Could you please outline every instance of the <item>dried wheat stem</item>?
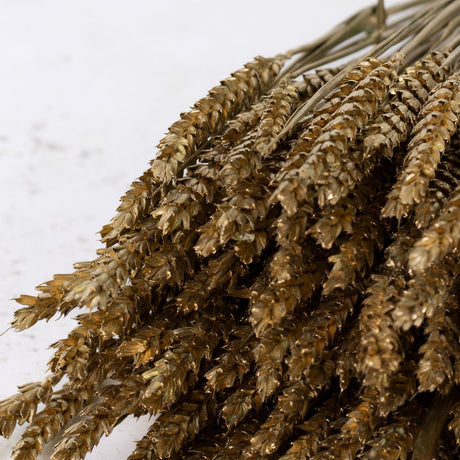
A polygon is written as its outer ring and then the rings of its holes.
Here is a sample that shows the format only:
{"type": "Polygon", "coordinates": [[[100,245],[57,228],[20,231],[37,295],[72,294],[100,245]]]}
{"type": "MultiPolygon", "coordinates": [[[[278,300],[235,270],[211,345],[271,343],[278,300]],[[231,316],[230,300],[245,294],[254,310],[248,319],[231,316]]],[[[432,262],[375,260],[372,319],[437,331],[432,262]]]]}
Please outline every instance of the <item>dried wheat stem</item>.
{"type": "Polygon", "coordinates": [[[435,395],[433,397],[427,413],[421,425],[421,428],[415,440],[413,453],[413,457],[422,460],[431,460],[437,451],[440,436],[448,417],[450,407],[452,403],[452,396],[447,396],[435,395]]]}

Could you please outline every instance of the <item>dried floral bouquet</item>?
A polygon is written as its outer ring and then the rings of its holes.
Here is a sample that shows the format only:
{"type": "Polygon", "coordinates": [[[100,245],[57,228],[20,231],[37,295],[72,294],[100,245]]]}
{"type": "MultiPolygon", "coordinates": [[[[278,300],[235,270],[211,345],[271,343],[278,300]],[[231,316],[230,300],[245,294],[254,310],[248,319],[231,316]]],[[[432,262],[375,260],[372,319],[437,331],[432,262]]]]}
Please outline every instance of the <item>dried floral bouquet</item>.
{"type": "Polygon", "coordinates": [[[38,296],[21,296],[11,327],[21,332],[39,321],[83,309],[71,334],[54,344],[55,351],[46,380],[21,386],[18,394],[0,402],[0,433],[8,438],[17,424],[30,423],[12,453],[15,460],[35,460],[45,444],[60,434],[53,460],[79,460],[128,415],[159,414],[128,460],[168,458],[195,459],[460,459],[460,291],[459,287],[460,199],[460,0],[417,0],[385,9],[382,2],[361,11],[313,43],[270,58],[256,58],[212,90],[171,126],[150,166],[122,198],[115,218],[101,230],[104,246],[93,261],[77,263],[73,274],[59,275],[37,287],[38,296]]]}

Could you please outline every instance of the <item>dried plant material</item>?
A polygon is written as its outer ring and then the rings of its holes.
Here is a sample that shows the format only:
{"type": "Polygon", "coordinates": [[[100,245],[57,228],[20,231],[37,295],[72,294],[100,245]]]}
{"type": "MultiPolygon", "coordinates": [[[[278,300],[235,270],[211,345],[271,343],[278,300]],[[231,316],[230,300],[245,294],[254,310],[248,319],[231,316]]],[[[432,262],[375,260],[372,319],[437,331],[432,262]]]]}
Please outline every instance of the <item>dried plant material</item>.
{"type": "Polygon", "coordinates": [[[460,186],[457,186],[450,196],[438,217],[424,232],[422,236],[414,245],[410,252],[409,259],[409,264],[412,269],[419,271],[427,268],[427,267],[440,260],[450,252],[457,249],[460,239],[460,186]]]}
{"type": "Polygon", "coordinates": [[[283,79],[278,86],[269,95],[265,103],[266,107],[259,123],[257,131],[257,136],[254,143],[254,150],[264,155],[269,155],[272,151],[276,149],[276,144],[271,143],[281,131],[289,117],[295,109],[300,98],[300,92],[303,90],[302,85],[296,82],[289,82],[283,79]]]}
{"type": "Polygon", "coordinates": [[[341,234],[344,232],[349,234],[352,233],[352,225],[360,211],[362,211],[368,206],[370,199],[383,184],[384,179],[387,175],[384,170],[380,170],[376,177],[366,178],[346,197],[342,198],[336,205],[324,207],[321,211],[320,217],[306,232],[313,236],[324,249],[330,249],[341,234]]]}
{"type": "Polygon", "coordinates": [[[314,311],[308,321],[304,322],[299,333],[299,337],[291,347],[290,356],[285,360],[288,367],[286,373],[290,380],[295,380],[303,378],[308,378],[312,364],[316,363],[322,358],[324,350],[332,344],[337,333],[342,328],[350,314],[352,313],[354,305],[357,301],[357,292],[352,290],[336,292],[322,301],[318,309],[314,311]]]}
{"type": "Polygon", "coordinates": [[[221,451],[214,458],[214,460],[219,460],[240,459],[243,448],[248,444],[252,436],[256,431],[260,424],[259,417],[251,417],[235,429],[229,434],[225,444],[221,451]]]}
{"type": "Polygon", "coordinates": [[[186,442],[192,440],[203,427],[208,417],[208,411],[212,411],[212,404],[211,397],[198,390],[191,392],[182,403],[175,408],[163,412],[157,419],[142,440],[137,443],[136,449],[131,456],[132,459],[137,458],[141,459],[149,458],[150,452],[154,451],[158,459],[169,458],[177,454],[186,442]]]}
{"type": "Polygon", "coordinates": [[[293,427],[305,417],[310,402],[317,394],[318,389],[316,385],[321,388],[329,379],[330,369],[320,369],[321,377],[317,378],[314,384],[310,385],[303,382],[297,382],[285,388],[283,392],[278,398],[277,404],[269,416],[267,420],[254,435],[251,439],[250,447],[246,449],[248,456],[266,456],[274,453],[280,447],[281,443],[291,435],[293,427]]]}
{"type": "Polygon", "coordinates": [[[251,383],[246,385],[242,385],[232,394],[227,398],[221,410],[221,416],[229,430],[230,430],[242,422],[247,416],[252,409],[256,406],[257,402],[255,395],[256,395],[255,385],[251,383]]]}
{"type": "Polygon", "coordinates": [[[120,198],[121,203],[117,209],[117,213],[109,224],[105,225],[100,232],[103,241],[108,246],[112,246],[118,242],[120,237],[127,231],[136,227],[147,215],[150,209],[154,208],[157,204],[161,196],[160,189],[154,179],[152,169],[147,169],[140,178],[131,184],[131,188],[120,198]]]}
{"type": "Polygon", "coordinates": [[[378,459],[387,460],[408,458],[413,449],[414,439],[417,435],[420,429],[419,422],[424,413],[420,403],[416,402],[402,409],[395,414],[391,423],[380,428],[372,439],[366,445],[371,448],[359,456],[364,460],[371,460],[378,459]]]}
{"type": "Polygon", "coordinates": [[[208,391],[221,391],[234,385],[237,380],[243,382],[243,377],[249,370],[254,359],[252,351],[255,340],[250,325],[243,325],[231,332],[236,338],[229,342],[226,348],[226,352],[217,357],[218,364],[206,372],[205,376],[207,380],[207,387],[208,391]]]}
{"type": "Polygon", "coordinates": [[[233,73],[231,77],[222,81],[221,85],[210,90],[209,95],[197,102],[190,112],[182,114],[181,119],[172,125],[167,136],[161,140],[158,146],[159,153],[152,163],[152,170],[154,178],[161,183],[169,183],[176,175],[180,167],[189,160],[196,150],[203,146],[209,136],[219,133],[223,128],[226,121],[234,116],[243,109],[248,107],[269,88],[285,61],[284,55],[269,59],[260,57],[249,63],[242,69],[233,73]]]}
{"type": "Polygon", "coordinates": [[[82,410],[82,409],[92,398],[94,392],[94,388],[88,388],[80,390],[69,390],[65,389],[56,392],[46,405],[45,408],[35,415],[31,424],[23,433],[20,440],[13,449],[12,455],[15,460],[36,459],[42,450],[45,444],[64,428],[69,421],[82,410]]]}
{"type": "Polygon", "coordinates": [[[405,264],[407,260],[407,251],[414,240],[413,230],[402,233],[396,241],[387,248],[387,257],[380,273],[372,276],[372,283],[367,290],[367,295],[363,302],[363,307],[360,314],[361,343],[359,347],[359,365],[364,375],[364,382],[369,385],[374,385],[381,389],[386,388],[389,384],[389,378],[399,367],[403,358],[401,347],[401,339],[398,335],[391,315],[406,285],[406,277],[405,264]]]}
{"type": "Polygon", "coordinates": [[[105,245],[92,261],[75,263],[75,271],[39,285],[37,296],[22,295],[11,326],[19,332],[57,314],[66,315],[78,307],[77,326],[55,344],[48,379],[19,387],[19,393],[0,402],[0,434],[9,438],[17,424],[30,423],[12,453],[15,460],[34,460],[55,435],[60,437],[52,460],[79,460],[129,415],[159,415],[128,459],[132,460],[165,458],[198,460],[259,459],[417,459],[436,454],[441,460],[460,455],[458,388],[460,384],[459,299],[460,185],[458,19],[460,0],[413,2],[385,9],[383,3],[361,11],[317,41],[269,59],[257,58],[213,89],[169,129],[151,166],[122,198],[116,217],[100,231],[105,245]],[[321,68],[348,56],[341,67],[321,68]],[[353,54],[370,45],[373,49],[358,58],[353,54]],[[380,216],[405,218],[402,224],[380,216]]]}
{"type": "Polygon", "coordinates": [[[41,382],[29,383],[19,387],[19,393],[7,399],[0,402],[0,432],[3,437],[8,438],[10,437],[17,423],[22,424],[26,421],[30,422],[34,419],[37,409],[38,403],[47,403],[53,395],[53,384],[57,383],[58,378],[52,378],[41,382]]]}
{"type": "Polygon", "coordinates": [[[417,273],[407,284],[407,288],[401,296],[400,299],[393,309],[392,314],[395,326],[407,330],[413,326],[420,327],[425,317],[430,318],[438,308],[443,305],[448,292],[455,281],[458,269],[456,260],[449,257],[443,263],[439,263],[422,272],[417,273]]]}
{"type": "Polygon", "coordinates": [[[458,301],[452,293],[451,293],[447,300],[440,305],[438,307],[427,321],[425,332],[427,339],[425,343],[420,347],[420,352],[422,356],[418,364],[417,375],[419,383],[419,391],[438,391],[443,394],[447,394],[451,390],[453,385],[460,383],[460,346],[458,340],[460,323],[459,325],[458,301]]]}
{"type": "Polygon", "coordinates": [[[460,158],[458,154],[459,145],[457,139],[453,139],[451,146],[445,153],[442,162],[439,167],[435,178],[430,183],[426,198],[415,208],[415,221],[418,228],[426,228],[439,214],[453,190],[460,185],[460,158]]]}
{"type": "Polygon", "coordinates": [[[370,205],[363,215],[358,218],[353,226],[351,237],[340,246],[340,252],[329,257],[329,261],[334,264],[323,287],[322,295],[328,295],[336,289],[344,289],[349,286],[357,288],[361,285],[363,280],[371,267],[373,266],[376,253],[383,247],[383,238],[382,225],[379,221],[378,217],[380,209],[379,204],[380,198],[377,198],[376,202],[370,205]]]}
{"type": "Polygon", "coordinates": [[[432,397],[430,405],[421,426],[421,428],[415,440],[413,454],[414,458],[432,458],[441,450],[440,441],[441,433],[448,418],[450,406],[455,399],[455,395],[453,394],[443,397],[437,394],[432,397]]]}
{"type": "Polygon", "coordinates": [[[272,262],[270,271],[275,272],[271,277],[275,279],[271,282],[262,277],[252,288],[250,303],[250,321],[257,336],[280,323],[283,318],[293,312],[301,301],[306,302],[312,297],[324,278],[324,268],[328,263],[322,259],[307,265],[305,259],[288,251],[281,249],[275,256],[273,262],[286,264],[290,264],[294,270],[295,276],[284,275],[286,280],[278,278],[281,282],[277,282],[276,271],[272,262]]]}
{"type": "Polygon", "coordinates": [[[403,56],[396,55],[389,61],[383,63],[368,74],[344,100],[313,145],[309,157],[299,171],[300,180],[303,187],[316,186],[316,198],[320,207],[329,204],[336,204],[340,198],[347,195],[350,188],[354,188],[356,182],[361,179],[361,173],[353,166],[360,160],[354,160],[350,151],[350,145],[355,141],[358,134],[364,128],[375,113],[386,96],[390,84],[396,77],[398,68],[402,65],[403,56]]]}
{"type": "Polygon", "coordinates": [[[93,402],[86,406],[80,413],[83,418],[69,426],[63,433],[63,437],[55,446],[55,450],[51,459],[54,460],[69,460],[73,458],[82,458],[89,452],[90,452],[104,434],[108,436],[116,425],[118,424],[128,415],[136,413],[140,414],[138,407],[138,397],[139,385],[137,381],[132,379],[121,384],[109,385],[98,392],[98,396],[104,398],[102,402],[93,402]]]}
{"type": "Polygon", "coordinates": [[[455,74],[434,88],[430,96],[418,115],[418,121],[411,133],[412,138],[408,146],[408,153],[404,161],[403,168],[396,183],[388,197],[388,201],[381,213],[386,217],[395,217],[399,219],[407,215],[414,204],[419,203],[423,200],[427,192],[429,182],[434,176],[444,151],[456,129],[460,110],[460,93],[459,89],[460,75],[455,74]]]}
{"type": "Polygon", "coordinates": [[[295,440],[285,454],[279,460],[306,460],[317,454],[320,445],[330,433],[332,428],[331,421],[336,419],[340,412],[336,399],[327,401],[320,406],[316,413],[298,426],[305,433],[295,440]]]}
{"type": "Polygon", "coordinates": [[[333,114],[339,109],[344,100],[369,73],[380,64],[380,60],[371,59],[362,62],[345,76],[342,83],[336,91],[332,93],[320,108],[312,115],[312,119],[301,133],[288,154],[288,159],[285,165],[282,167],[275,180],[278,186],[271,198],[272,202],[279,201],[289,216],[295,215],[298,206],[297,202],[301,200],[305,201],[305,196],[299,188],[298,170],[310,156],[310,151],[315,141],[319,138],[323,129],[331,119],[333,114]]]}
{"type": "Polygon", "coordinates": [[[438,83],[446,78],[445,73],[440,66],[448,53],[431,52],[428,56],[416,62],[414,66],[406,68],[405,72],[401,75],[389,86],[389,99],[375,118],[365,130],[362,143],[363,153],[369,169],[370,158],[374,165],[381,155],[391,159],[394,151],[404,142],[415,124],[416,119],[421,107],[426,101],[430,93],[438,83]]]}
{"type": "Polygon", "coordinates": [[[212,322],[211,318],[203,315],[191,326],[180,328],[174,331],[175,343],[166,351],[162,357],[154,362],[150,369],[146,370],[141,374],[146,383],[145,389],[142,394],[142,406],[153,415],[169,407],[178,401],[181,396],[186,393],[191,385],[196,382],[201,363],[204,358],[210,359],[213,352],[225,327],[231,327],[231,323],[223,324],[218,321],[212,322]]]}
{"type": "Polygon", "coordinates": [[[351,411],[347,415],[344,423],[340,431],[337,435],[332,435],[324,440],[324,445],[330,444],[331,447],[321,451],[313,458],[319,460],[346,458],[356,458],[356,454],[362,449],[365,443],[371,436],[378,419],[377,412],[379,393],[375,388],[366,387],[361,395],[359,404],[351,411]]]}

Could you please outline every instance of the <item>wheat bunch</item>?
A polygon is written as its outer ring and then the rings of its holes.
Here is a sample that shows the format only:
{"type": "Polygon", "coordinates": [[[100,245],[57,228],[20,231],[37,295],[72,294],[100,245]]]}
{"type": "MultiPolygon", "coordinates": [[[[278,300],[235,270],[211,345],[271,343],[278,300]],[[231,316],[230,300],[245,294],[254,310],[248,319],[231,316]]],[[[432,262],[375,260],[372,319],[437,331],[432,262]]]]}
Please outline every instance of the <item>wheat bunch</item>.
{"type": "Polygon", "coordinates": [[[38,286],[38,296],[20,296],[11,327],[21,332],[38,322],[82,308],[74,330],[57,342],[46,379],[20,387],[18,394],[0,402],[0,435],[9,438],[17,424],[30,423],[12,453],[15,460],[35,460],[47,442],[60,435],[52,460],[80,459],[129,415],[158,415],[128,459],[379,459],[459,458],[460,454],[460,348],[459,344],[460,146],[459,140],[460,0],[415,1],[385,9],[382,1],[356,14],[318,40],[268,59],[259,57],[225,79],[171,126],[150,166],[122,198],[116,216],[101,231],[104,246],[93,260],[75,264],[75,273],[60,275],[38,286]]]}

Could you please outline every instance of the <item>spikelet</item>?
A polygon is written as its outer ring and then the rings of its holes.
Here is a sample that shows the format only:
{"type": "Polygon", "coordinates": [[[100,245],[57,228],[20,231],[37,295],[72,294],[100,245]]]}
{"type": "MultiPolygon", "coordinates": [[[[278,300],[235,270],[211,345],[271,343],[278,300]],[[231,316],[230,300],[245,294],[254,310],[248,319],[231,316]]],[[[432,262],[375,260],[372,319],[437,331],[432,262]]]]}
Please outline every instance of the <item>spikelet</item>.
{"type": "Polygon", "coordinates": [[[200,267],[201,269],[197,271],[195,277],[185,283],[183,288],[176,299],[178,311],[188,313],[194,310],[198,310],[204,307],[209,299],[224,287],[230,291],[236,283],[238,278],[245,272],[245,266],[238,260],[234,250],[230,249],[222,252],[216,257],[208,261],[207,265],[200,267]]]}
{"type": "Polygon", "coordinates": [[[120,384],[110,384],[97,393],[104,399],[100,402],[94,402],[87,406],[79,413],[83,418],[69,426],[63,433],[63,437],[55,446],[55,450],[51,458],[53,460],[72,460],[76,458],[82,458],[89,452],[90,452],[104,434],[108,436],[115,426],[123,420],[127,415],[135,413],[139,414],[139,396],[140,384],[136,379],[132,378],[120,384]]]}
{"type": "Polygon", "coordinates": [[[392,316],[396,327],[406,330],[413,326],[419,327],[424,319],[432,317],[437,308],[442,307],[448,292],[452,286],[458,274],[458,263],[456,259],[448,256],[445,261],[432,266],[422,272],[416,273],[414,277],[407,283],[407,287],[392,311],[392,316]]]}
{"type": "Polygon", "coordinates": [[[224,421],[229,430],[231,430],[242,422],[247,417],[251,410],[259,405],[258,399],[256,396],[256,389],[253,379],[242,385],[227,398],[224,403],[220,412],[220,415],[224,421]]]}
{"type": "Polygon", "coordinates": [[[325,126],[323,132],[317,139],[313,145],[309,157],[299,171],[301,185],[304,189],[313,185],[317,186],[316,197],[320,207],[330,204],[334,204],[361,180],[362,175],[355,166],[360,161],[353,158],[354,151],[350,151],[350,146],[356,139],[358,132],[362,131],[369,120],[377,111],[380,105],[386,96],[390,83],[396,78],[397,72],[402,62],[402,56],[397,55],[390,60],[385,62],[369,73],[344,100],[341,106],[333,115],[331,119],[325,126]]]}
{"type": "Polygon", "coordinates": [[[336,419],[340,411],[335,398],[331,398],[320,406],[315,414],[298,426],[305,433],[292,442],[292,444],[285,454],[280,457],[280,460],[306,460],[317,454],[320,445],[331,431],[331,421],[336,419]]]}
{"type": "Polygon", "coordinates": [[[241,325],[230,333],[237,338],[229,342],[226,348],[226,351],[217,357],[218,364],[205,373],[205,377],[207,380],[206,390],[216,392],[233,386],[237,380],[243,382],[243,376],[249,371],[254,358],[252,351],[255,340],[250,325],[241,325]]]}
{"type": "Polygon", "coordinates": [[[99,257],[93,261],[77,263],[73,266],[77,269],[73,274],[57,276],[52,280],[37,287],[42,293],[37,296],[21,296],[16,300],[27,307],[16,312],[12,327],[18,330],[24,330],[42,319],[48,320],[58,312],[66,315],[72,310],[86,305],[90,308],[99,307],[104,309],[117,298],[127,284],[130,278],[134,277],[142,265],[144,256],[149,254],[158,246],[152,234],[152,228],[141,232],[133,232],[124,236],[124,243],[112,248],[98,249],[99,257]]]}
{"type": "Polygon", "coordinates": [[[430,183],[428,191],[425,200],[418,204],[415,209],[414,218],[416,224],[418,228],[425,228],[438,216],[440,211],[445,204],[451,192],[460,185],[460,159],[458,153],[458,139],[453,139],[450,148],[446,150],[438,169],[435,177],[430,183]]]}
{"type": "Polygon", "coordinates": [[[427,192],[429,182],[435,175],[436,170],[443,154],[456,128],[460,111],[460,74],[455,74],[436,86],[418,116],[418,121],[411,133],[412,138],[408,146],[408,152],[403,164],[403,168],[392,190],[388,196],[388,200],[381,214],[386,217],[396,217],[399,221],[403,216],[407,216],[413,205],[422,202],[427,192]]]}
{"type": "Polygon", "coordinates": [[[77,414],[82,410],[83,406],[90,401],[95,390],[89,387],[77,390],[69,390],[65,388],[56,392],[41,411],[34,416],[31,424],[23,433],[20,440],[15,446],[13,450],[12,457],[16,460],[35,460],[38,456],[47,442],[63,430],[67,423],[77,414]]]}
{"type": "Polygon", "coordinates": [[[298,339],[301,332],[301,325],[308,321],[308,316],[299,311],[296,315],[287,315],[280,324],[272,327],[260,336],[254,349],[257,396],[264,402],[277,393],[284,383],[283,374],[283,362],[287,354],[288,350],[292,348],[298,339]]]}
{"type": "Polygon", "coordinates": [[[151,368],[142,372],[142,378],[146,381],[145,389],[142,394],[142,406],[151,413],[155,414],[177,402],[182,395],[186,393],[191,385],[196,382],[198,373],[203,359],[210,359],[213,351],[217,345],[223,330],[231,327],[231,321],[224,325],[217,321],[213,323],[207,315],[203,315],[193,323],[193,325],[174,330],[175,343],[166,351],[162,357],[154,362],[151,368]]]}
{"type": "Polygon", "coordinates": [[[302,90],[302,96],[306,99],[310,98],[323,86],[342,70],[344,70],[342,66],[334,68],[316,69],[314,72],[303,74],[302,77],[306,87],[302,90]]]}
{"type": "Polygon", "coordinates": [[[244,449],[249,442],[252,436],[256,431],[260,425],[260,413],[259,416],[250,417],[228,435],[226,442],[223,448],[213,460],[230,460],[232,459],[237,460],[241,459],[242,450],[244,449]]]}
{"type": "Polygon", "coordinates": [[[328,280],[324,283],[322,294],[327,295],[336,289],[344,289],[349,286],[357,288],[362,285],[362,281],[374,263],[374,259],[378,251],[382,249],[384,236],[378,217],[380,209],[380,204],[382,200],[378,197],[375,202],[368,207],[365,214],[361,215],[356,221],[353,226],[351,237],[340,246],[340,252],[329,257],[329,261],[334,264],[328,275],[328,280]]]}
{"type": "Polygon", "coordinates": [[[348,317],[353,310],[354,305],[358,300],[356,291],[351,290],[346,291],[339,291],[322,301],[318,309],[314,311],[308,321],[301,325],[301,329],[298,338],[291,347],[290,354],[286,359],[286,363],[288,366],[286,373],[290,380],[296,380],[302,378],[308,379],[311,366],[321,360],[324,350],[332,344],[337,333],[344,325],[348,317]]]}
{"type": "Polygon", "coordinates": [[[457,248],[460,240],[460,186],[457,186],[451,194],[436,220],[424,231],[422,236],[414,245],[409,254],[409,266],[414,270],[418,271],[423,270],[440,260],[447,254],[457,248]]]}
{"type": "Polygon", "coordinates": [[[370,202],[371,198],[383,184],[383,180],[386,176],[385,171],[380,169],[376,178],[365,178],[347,197],[343,197],[336,205],[324,207],[321,211],[318,220],[307,230],[307,234],[311,235],[324,249],[330,249],[338,238],[344,232],[350,234],[352,231],[352,224],[356,219],[360,211],[364,210],[370,202]]]}
{"type": "Polygon", "coordinates": [[[417,116],[422,106],[428,98],[429,94],[437,84],[447,78],[441,64],[446,57],[447,53],[432,52],[426,57],[415,63],[413,67],[409,67],[390,85],[388,102],[384,105],[375,118],[365,129],[362,142],[363,156],[366,161],[368,170],[372,169],[382,155],[390,159],[393,158],[394,152],[406,139],[415,124],[417,116]]]}
{"type": "Polygon", "coordinates": [[[361,343],[358,348],[359,366],[364,375],[364,382],[368,385],[374,385],[381,390],[389,386],[389,376],[397,370],[402,360],[401,340],[396,331],[391,314],[406,284],[406,276],[405,265],[407,261],[407,250],[412,244],[417,234],[413,229],[408,229],[397,237],[394,243],[386,249],[386,260],[380,274],[371,275],[372,283],[367,290],[367,295],[363,302],[363,307],[360,313],[360,323],[361,343]]]}
{"type": "Polygon", "coordinates": [[[378,430],[374,436],[366,445],[370,448],[359,457],[365,460],[373,460],[378,459],[387,460],[408,458],[414,447],[414,439],[418,433],[420,427],[419,423],[421,418],[425,413],[419,402],[415,402],[397,412],[394,416],[391,423],[380,428],[378,430]]]}
{"type": "Polygon", "coordinates": [[[130,455],[131,460],[150,458],[152,450],[156,454],[156,458],[170,458],[179,452],[186,442],[192,440],[203,427],[212,409],[211,397],[199,390],[194,390],[187,395],[184,400],[175,407],[162,413],[156,420],[142,440],[137,443],[136,450],[130,455]]]}
{"type": "Polygon", "coordinates": [[[460,401],[458,401],[451,407],[450,412],[450,414],[452,418],[450,421],[448,426],[449,430],[453,432],[455,436],[458,445],[460,442],[460,401]]]}
{"type": "Polygon", "coordinates": [[[17,423],[21,425],[26,421],[32,421],[36,413],[38,404],[48,402],[52,396],[53,392],[53,385],[57,384],[62,376],[55,375],[42,382],[35,382],[26,384],[18,387],[20,392],[4,400],[0,401],[0,434],[6,438],[10,437],[17,423]]]}
{"type": "Polygon", "coordinates": [[[460,346],[458,342],[459,330],[460,325],[458,321],[458,302],[454,295],[451,293],[445,302],[438,306],[431,317],[427,321],[425,332],[427,339],[420,349],[421,358],[418,364],[417,375],[419,383],[418,391],[438,391],[443,394],[447,394],[451,389],[453,385],[460,383],[460,346]]]}
{"type": "Polygon", "coordinates": [[[282,80],[278,86],[270,94],[265,102],[266,107],[258,126],[256,138],[254,142],[254,150],[264,156],[269,154],[276,148],[276,144],[272,143],[283,128],[288,119],[295,109],[300,99],[300,92],[305,89],[306,84],[302,85],[298,82],[292,81],[282,80]]]}
{"type": "MultiPolygon", "coordinates": [[[[216,150],[225,152],[236,145],[238,143],[252,130],[257,127],[265,110],[265,104],[260,102],[259,102],[251,106],[249,110],[238,114],[235,118],[228,121],[220,138],[215,147],[216,150]]],[[[273,91],[277,88],[275,87],[273,91]]]]}
{"type": "Polygon", "coordinates": [[[306,302],[312,297],[324,278],[324,268],[328,263],[324,260],[310,261],[304,252],[303,256],[281,248],[275,255],[269,267],[271,273],[268,282],[263,275],[254,285],[251,290],[250,307],[250,322],[257,336],[259,336],[274,325],[279,324],[284,317],[292,313],[301,301],[306,302]],[[283,277],[276,276],[277,268],[281,265],[289,265],[293,271],[292,275],[283,270],[283,277]]]}
{"type": "Polygon", "coordinates": [[[67,291],[67,287],[72,279],[72,275],[62,274],[64,275],[54,275],[53,280],[48,281],[37,286],[36,290],[41,291],[37,296],[23,295],[15,299],[19,304],[27,306],[17,310],[14,314],[14,318],[10,325],[16,330],[21,331],[27,329],[43,319],[48,320],[52,317],[59,311],[65,313],[70,309],[67,303],[63,299],[67,291]]]}
{"type": "Polygon", "coordinates": [[[345,458],[356,458],[357,453],[371,436],[373,429],[377,423],[377,413],[379,393],[375,388],[369,387],[365,387],[359,399],[359,404],[346,415],[346,420],[342,427],[338,435],[332,435],[324,441],[324,446],[330,445],[331,447],[321,451],[312,458],[316,460],[336,459],[345,458]]]}
{"type": "Polygon", "coordinates": [[[154,179],[151,169],[147,169],[139,179],[133,182],[130,189],[120,198],[121,203],[117,209],[116,215],[112,218],[111,222],[103,227],[100,232],[103,242],[108,246],[112,246],[118,242],[120,237],[126,232],[137,226],[148,214],[149,210],[156,206],[161,196],[161,190],[158,183],[154,179]]]}
{"type": "Polygon", "coordinates": [[[180,167],[185,164],[196,151],[203,146],[209,136],[219,133],[223,129],[225,122],[259,98],[271,84],[284,63],[285,56],[278,56],[274,58],[268,59],[260,57],[249,63],[244,68],[233,73],[231,77],[222,81],[221,85],[210,90],[209,95],[197,102],[190,112],[181,115],[181,119],[173,124],[169,129],[169,133],[158,144],[159,153],[152,163],[153,178],[160,183],[169,183],[177,174],[180,167]]]}
{"type": "Polygon", "coordinates": [[[251,439],[251,445],[246,451],[249,458],[266,456],[275,453],[281,445],[292,433],[293,427],[297,424],[304,418],[312,400],[317,396],[319,390],[328,385],[332,374],[333,364],[327,360],[321,366],[317,366],[307,382],[301,381],[296,382],[286,387],[278,398],[277,404],[265,423],[260,428],[251,439]]]}
{"type": "Polygon", "coordinates": [[[380,60],[371,59],[361,62],[358,66],[347,73],[338,89],[331,94],[320,108],[315,112],[311,121],[301,133],[296,141],[287,155],[287,160],[276,177],[274,182],[278,184],[277,188],[270,198],[270,202],[279,202],[290,217],[295,214],[298,206],[297,202],[301,200],[305,200],[304,192],[299,189],[298,178],[298,168],[302,166],[307,158],[309,158],[309,153],[314,142],[320,136],[325,125],[331,120],[332,116],[339,108],[344,100],[353,90],[358,84],[362,80],[375,68],[380,64],[380,60]]]}

